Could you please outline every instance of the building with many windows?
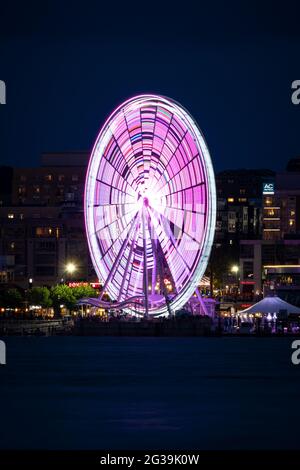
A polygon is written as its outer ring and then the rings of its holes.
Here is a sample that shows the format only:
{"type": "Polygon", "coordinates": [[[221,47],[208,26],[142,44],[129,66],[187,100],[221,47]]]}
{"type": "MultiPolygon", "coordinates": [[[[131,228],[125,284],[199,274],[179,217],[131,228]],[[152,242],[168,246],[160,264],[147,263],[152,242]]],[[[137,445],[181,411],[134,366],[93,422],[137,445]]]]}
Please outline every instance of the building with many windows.
{"type": "MultiPolygon", "coordinates": [[[[263,228],[262,237],[256,239],[240,240],[240,287],[242,292],[261,292],[263,288],[267,290],[274,287],[278,292],[289,292],[289,296],[299,288],[297,279],[300,271],[300,158],[291,160],[288,164],[285,172],[277,172],[273,182],[266,182],[263,187],[263,217],[262,224],[263,228]]],[[[298,302],[296,296],[294,301],[298,302]]],[[[293,300],[289,297],[289,301],[293,300]]]]}
{"type": "Polygon", "coordinates": [[[300,235],[300,165],[292,165],[291,162],[297,162],[297,158],[287,164],[287,171],[276,173],[273,186],[265,190],[263,196],[263,240],[277,240],[300,235]]]}
{"type": "Polygon", "coordinates": [[[17,168],[13,169],[11,185],[11,197],[6,196],[5,203],[0,206],[1,235],[0,240],[0,283],[15,283],[23,287],[27,287],[30,278],[36,285],[51,285],[67,278],[66,266],[69,261],[75,264],[76,270],[73,275],[77,280],[97,280],[89,255],[85,233],[83,207],[83,199],[86,168],[88,160],[88,153],[68,153],[43,154],[40,168],[17,168]]]}
{"type": "Polygon", "coordinates": [[[262,219],[263,197],[262,191],[263,185],[267,182],[273,183],[274,179],[274,172],[267,170],[251,170],[241,169],[239,170],[228,170],[221,172],[216,175],[217,196],[217,217],[215,243],[227,245],[235,245],[238,247],[240,239],[260,238],[262,233],[262,219]]]}

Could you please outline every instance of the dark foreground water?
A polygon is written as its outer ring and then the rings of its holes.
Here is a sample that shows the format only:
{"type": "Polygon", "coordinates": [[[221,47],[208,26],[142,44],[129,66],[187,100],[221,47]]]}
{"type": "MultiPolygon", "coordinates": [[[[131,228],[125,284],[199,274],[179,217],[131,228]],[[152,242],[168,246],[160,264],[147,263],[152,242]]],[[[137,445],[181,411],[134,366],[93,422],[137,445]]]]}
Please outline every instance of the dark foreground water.
{"type": "Polygon", "coordinates": [[[7,350],[7,365],[0,367],[0,448],[89,449],[165,449],[299,448],[300,402],[300,366],[291,365],[291,338],[153,338],[49,337],[41,338],[6,338],[7,350]]]}

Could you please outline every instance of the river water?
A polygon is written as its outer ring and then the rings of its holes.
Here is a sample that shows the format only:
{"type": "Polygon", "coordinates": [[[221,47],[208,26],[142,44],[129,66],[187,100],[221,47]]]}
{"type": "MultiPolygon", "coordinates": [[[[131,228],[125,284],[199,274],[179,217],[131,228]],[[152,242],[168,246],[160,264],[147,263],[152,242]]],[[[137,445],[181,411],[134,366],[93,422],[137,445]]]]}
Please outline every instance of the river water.
{"type": "Polygon", "coordinates": [[[0,448],[13,449],[171,449],[248,449],[299,448],[298,428],[300,423],[300,367],[291,364],[291,338],[173,338],[67,337],[11,337],[5,339],[7,347],[7,366],[0,366],[0,395],[1,411],[0,448]]]}

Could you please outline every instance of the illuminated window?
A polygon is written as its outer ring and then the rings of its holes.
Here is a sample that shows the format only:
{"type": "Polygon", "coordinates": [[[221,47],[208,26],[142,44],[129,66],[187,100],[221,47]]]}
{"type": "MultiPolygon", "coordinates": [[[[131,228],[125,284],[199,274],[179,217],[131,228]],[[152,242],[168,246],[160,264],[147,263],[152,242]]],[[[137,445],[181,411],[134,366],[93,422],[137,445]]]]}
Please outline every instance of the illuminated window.
{"type": "Polygon", "coordinates": [[[295,220],[293,219],[289,219],[289,226],[294,226],[295,224],[295,220]]]}
{"type": "Polygon", "coordinates": [[[265,203],[268,205],[272,204],[273,201],[272,198],[268,197],[265,198],[265,203]]]}
{"type": "Polygon", "coordinates": [[[63,182],[65,177],[65,175],[61,174],[58,176],[58,181],[61,182],[63,182]]]}
{"type": "Polygon", "coordinates": [[[54,234],[54,229],[50,227],[36,227],[35,232],[36,236],[46,237],[49,236],[53,236],[54,234]]]}
{"type": "Polygon", "coordinates": [[[24,218],[24,214],[22,213],[20,213],[20,220],[23,220],[24,218]]]}
{"type": "Polygon", "coordinates": [[[10,247],[12,249],[16,248],[15,247],[15,243],[13,242],[11,242],[10,247]]]}
{"type": "Polygon", "coordinates": [[[295,216],[295,210],[291,210],[290,213],[291,218],[292,217],[295,216]]]}
{"type": "Polygon", "coordinates": [[[234,198],[232,197],[228,197],[227,201],[230,202],[234,202],[234,198]]]}
{"type": "Polygon", "coordinates": [[[8,216],[9,219],[14,219],[14,214],[13,213],[9,213],[8,216]]]}
{"type": "Polygon", "coordinates": [[[270,209],[267,211],[267,215],[270,216],[274,216],[275,214],[274,209],[270,209]]]}
{"type": "Polygon", "coordinates": [[[243,195],[247,192],[246,191],[243,187],[243,189],[240,189],[240,194],[243,195]]]}
{"type": "Polygon", "coordinates": [[[40,192],[40,187],[38,186],[34,186],[34,192],[37,194],[41,193],[40,192]]]}
{"type": "Polygon", "coordinates": [[[45,174],[45,180],[51,182],[53,180],[53,176],[51,174],[47,174],[46,176],[45,174]]]}
{"type": "Polygon", "coordinates": [[[247,198],[238,198],[238,201],[241,202],[247,202],[247,198]]]}

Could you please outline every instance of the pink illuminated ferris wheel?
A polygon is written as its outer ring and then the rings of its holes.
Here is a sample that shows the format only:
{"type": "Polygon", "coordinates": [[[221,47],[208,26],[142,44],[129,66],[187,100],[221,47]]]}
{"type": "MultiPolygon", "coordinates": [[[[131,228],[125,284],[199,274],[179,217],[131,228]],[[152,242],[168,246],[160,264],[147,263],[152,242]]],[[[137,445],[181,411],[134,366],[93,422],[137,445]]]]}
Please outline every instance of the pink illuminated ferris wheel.
{"type": "Polygon", "coordinates": [[[91,256],[97,275],[104,283],[104,288],[114,301],[132,311],[137,309],[135,302],[139,301],[138,312],[147,315],[165,315],[180,309],[194,293],[205,271],[214,236],[216,205],[214,174],[208,149],[201,132],[191,115],[180,105],[171,99],[154,95],[141,95],[128,100],[118,107],[110,116],[100,131],[92,152],[87,173],[85,193],[85,214],[87,234],[91,256]]]}

